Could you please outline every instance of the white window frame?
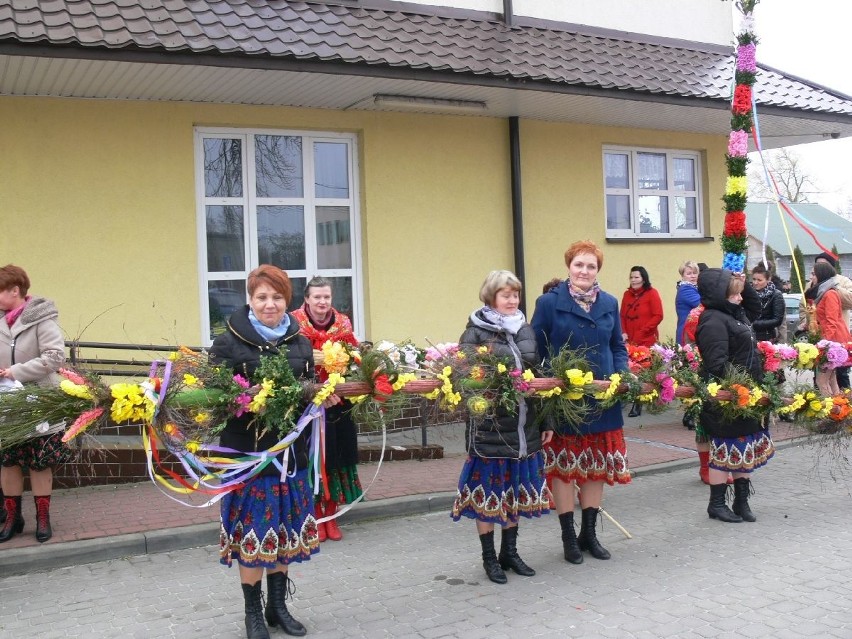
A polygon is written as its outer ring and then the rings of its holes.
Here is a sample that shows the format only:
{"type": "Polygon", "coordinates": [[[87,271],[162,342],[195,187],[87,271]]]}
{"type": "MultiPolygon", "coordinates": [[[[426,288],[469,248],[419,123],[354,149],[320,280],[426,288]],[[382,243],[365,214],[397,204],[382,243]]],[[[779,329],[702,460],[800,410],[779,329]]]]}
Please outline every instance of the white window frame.
{"type": "Polygon", "coordinates": [[[604,190],[603,203],[605,233],[607,238],[652,239],[671,239],[704,238],[704,211],[702,191],[703,169],[702,154],[697,151],[657,148],[614,146],[606,145],[602,151],[602,170],[604,190]],[[640,223],[638,201],[640,196],[664,196],[669,198],[668,212],[670,233],[640,233],[639,228],[640,223]],[[660,190],[639,189],[637,170],[637,156],[642,153],[665,154],[666,162],[667,188],[660,190]],[[629,229],[610,229],[607,225],[607,205],[606,198],[610,195],[628,195],[630,203],[630,221],[631,225],[629,229]],[[628,189],[606,188],[606,158],[607,154],[628,155],[628,189]],[[672,202],[674,197],[695,197],[697,229],[677,230],[675,223],[675,212],[672,202]],[[687,191],[676,189],[674,185],[674,159],[686,159],[694,161],[695,179],[695,191],[687,191]]]}
{"type": "Polygon", "coordinates": [[[305,218],[305,269],[289,269],[288,274],[291,278],[332,277],[352,277],[353,328],[356,335],[363,340],[365,323],[363,297],[359,181],[357,138],[355,134],[297,130],[194,127],[195,183],[197,209],[197,230],[201,345],[211,345],[208,288],[209,281],[245,280],[250,272],[258,266],[257,206],[303,206],[305,218]],[[258,198],[256,191],[255,170],[254,137],[260,135],[302,137],[303,169],[303,196],[299,198],[258,198]],[[208,272],[206,207],[212,205],[242,205],[244,212],[245,270],[208,272]],[[205,193],[204,170],[204,142],[206,138],[228,138],[241,140],[243,193],[241,197],[207,197],[205,193]],[[325,206],[347,206],[351,212],[351,268],[343,269],[317,268],[316,208],[325,206]],[[346,143],[348,150],[349,198],[319,198],[314,193],[314,146],[316,142],[346,143]]]}

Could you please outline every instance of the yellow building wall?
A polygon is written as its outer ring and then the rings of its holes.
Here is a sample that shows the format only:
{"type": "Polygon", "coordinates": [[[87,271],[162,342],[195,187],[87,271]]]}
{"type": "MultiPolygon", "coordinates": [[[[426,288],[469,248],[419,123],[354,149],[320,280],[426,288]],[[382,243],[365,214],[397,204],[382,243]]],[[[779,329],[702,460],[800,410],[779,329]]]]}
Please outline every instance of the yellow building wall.
{"type": "Polygon", "coordinates": [[[712,267],[721,266],[722,253],[718,241],[722,230],[724,211],[721,200],[727,175],[724,157],[726,150],[725,137],[672,132],[527,121],[521,125],[526,265],[529,315],[534,309],[534,299],[541,291],[542,285],[553,277],[567,277],[564,252],[573,241],[588,239],[598,244],[604,253],[604,264],[599,276],[600,286],[620,300],[628,286],[629,270],[634,265],[645,266],[652,284],[659,291],[663,304],[664,320],[660,327],[660,340],[674,339],[676,320],[674,301],[679,277],[678,268],[686,259],[706,263],[712,267]],[[667,240],[617,241],[607,242],[605,238],[605,208],[602,148],[611,145],[699,151],[703,153],[702,199],[705,216],[705,234],[714,239],[674,242],[667,240]]]}
{"type": "MultiPolygon", "coordinates": [[[[0,262],[23,265],[33,280],[32,292],[55,299],[60,309],[60,321],[68,337],[94,341],[166,344],[201,344],[193,133],[194,126],[292,129],[354,132],[358,135],[365,338],[438,342],[458,339],[470,311],[479,306],[478,289],[488,270],[513,267],[507,123],[502,119],[241,106],[2,97],[0,101],[0,206],[7,231],[0,235],[0,262]]],[[[529,312],[543,280],[566,273],[561,257],[569,242],[582,237],[604,242],[601,144],[614,143],[707,150],[712,162],[704,200],[712,202],[713,232],[719,234],[722,214],[717,200],[724,186],[724,138],[523,121],[521,128],[529,312]]],[[[631,263],[645,263],[666,304],[666,325],[673,334],[673,298],[677,264],[686,257],[716,265],[721,261],[717,243],[603,244],[607,260],[602,275],[603,288],[621,296],[631,263]]]]}

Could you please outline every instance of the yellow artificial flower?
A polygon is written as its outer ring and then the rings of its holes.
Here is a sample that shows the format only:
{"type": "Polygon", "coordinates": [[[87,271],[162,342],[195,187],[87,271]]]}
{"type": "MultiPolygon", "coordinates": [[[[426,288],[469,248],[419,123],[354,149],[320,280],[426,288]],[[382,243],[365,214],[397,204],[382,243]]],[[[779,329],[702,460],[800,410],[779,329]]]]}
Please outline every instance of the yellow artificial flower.
{"type": "Polygon", "coordinates": [[[481,354],[485,354],[488,353],[488,349],[489,350],[487,346],[482,345],[477,348],[477,353],[481,354]]]}
{"type": "Polygon", "coordinates": [[[747,192],[747,178],[744,176],[729,176],[726,181],[726,195],[740,194],[745,195],[747,192]]]}
{"type": "Polygon", "coordinates": [[[323,358],[322,366],[330,373],[341,373],[345,371],[351,359],[350,354],[342,343],[328,340],[321,347],[323,358]]]}
{"type": "Polygon", "coordinates": [[[748,405],[751,407],[756,406],[760,400],[764,395],[763,391],[760,387],[756,387],[751,390],[748,405]]]}
{"type": "Polygon", "coordinates": [[[356,404],[360,403],[364,401],[370,397],[370,395],[361,395],[357,396],[353,396],[348,398],[349,400],[352,404],[356,404]]]}
{"type": "Polygon", "coordinates": [[[433,400],[437,399],[439,397],[441,390],[440,388],[437,388],[427,393],[422,394],[426,399],[433,400]]]}
{"type": "Polygon", "coordinates": [[[199,442],[195,441],[189,441],[186,445],[186,451],[192,454],[197,453],[200,448],[199,442]]]}
{"type": "Polygon", "coordinates": [[[481,366],[473,366],[470,370],[470,377],[475,380],[482,380],[485,376],[485,372],[481,366]]]}
{"type": "Polygon", "coordinates": [[[113,420],[118,423],[129,421],[134,422],[149,422],[153,419],[155,404],[145,393],[143,388],[139,384],[117,383],[110,387],[111,395],[114,399],[110,413],[113,420]]]}
{"type": "Polygon", "coordinates": [[[594,398],[600,400],[608,400],[614,396],[617,391],[622,379],[620,373],[614,373],[609,377],[610,381],[610,385],[605,391],[599,392],[594,394],[594,398]]]}
{"type": "Polygon", "coordinates": [[[522,379],[527,382],[529,382],[536,378],[535,377],[534,373],[529,369],[525,369],[522,374],[522,379]]]}
{"type": "Polygon", "coordinates": [[[547,398],[559,395],[562,393],[562,388],[558,386],[548,390],[540,390],[536,391],[536,394],[541,397],[547,398]]]}
{"type": "Polygon", "coordinates": [[[413,373],[403,373],[398,376],[397,380],[392,385],[393,391],[399,391],[403,389],[407,383],[416,379],[417,379],[417,375],[413,373]]]}
{"type": "Polygon", "coordinates": [[[261,388],[251,401],[247,408],[248,411],[258,413],[264,408],[268,397],[274,394],[273,388],[274,386],[274,381],[269,379],[264,378],[261,384],[261,388]]]}
{"type": "Polygon", "coordinates": [[[198,382],[198,378],[191,374],[187,373],[183,375],[183,381],[186,386],[195,386],[198,382]]]}
{"type": "Polygon", "coordinates": [[[83,399],[95,399],[87,386],[77,384],[67,379],[63,379],[60,383],[60,387],[66,394],[83,399]]]}
{"type": "Polygon", "coordinates": [[[200,412],[195,416],[194,421],[198,423],[202,423],[206,422],[209,418],[209,414],[202,412],[200,412]]]}
{"type": "Polygon", "coordinates": [[[331,373],[325,383],[316,394],[312,400],[315,405],[318,406],[322,405],[335,391],[336,385],[344,381],[343,376],[338,373],[331,373]]]}
{"type": "Polygon", "coordinates": [[[476,415],[480,415],[485,414],[489,407],[489,403],[488,400],[481,396],[476,396],[471,398],[468,402],[468,408],[472,414],[476,415]]]}
{"type": "Polygon", "coordinates": [[[497,366],[497,372],[501,374],[506,373],[507,369],[507,367],[502,363],[498,363],[497,366]]]}
{"type": "Polygon", "coordinates": [[[440,377],[444,378],[449,377],[452,373],[452,367],[448,366],[444,366],[441,373],[441,374],[437,376],[440,377]]]}
{"type": "Polygon", "coordinates": [[[716,397],[718,393],[721,389],[721,385],[716,382],[712,382],[707,385],[707,390],[708,394],[712,397],[716,397]]]}

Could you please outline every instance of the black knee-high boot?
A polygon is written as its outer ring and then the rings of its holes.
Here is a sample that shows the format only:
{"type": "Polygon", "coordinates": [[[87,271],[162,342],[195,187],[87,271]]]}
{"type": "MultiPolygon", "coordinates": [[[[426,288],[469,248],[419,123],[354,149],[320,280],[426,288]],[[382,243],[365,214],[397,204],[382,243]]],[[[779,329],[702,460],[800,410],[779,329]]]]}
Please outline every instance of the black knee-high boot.
{"type": "Polygon", "coordinates": [[[501,547],[499,555],[499,561],[501,568],[505,571],[510,569],[522,576],[533,576],[536,574],[535,570],[529,567],[520,557],[517,550],[518,526],[502,528],[501,539],[501,547]]]}
{"type": "Polygon", "coordinates": [[[715,484],[710,486],[711,493],[707,511],[710,518],[719,520],[728,523],[740,523],[744,519],[727,507],[726,500],[727,484],[715,484]]]}
{"type": "Polygon", "coordinates": [[[17,533],[22,533],[24,526],[24,521],[21,511],[21,496],[10,497],[6,496],[4,499],[4,506],[7,514],[7,518],[0,532],[0,543],[7,541],[13,537],[17,533]]]}
{"type": "Polygon", "coordinates": [[[263,607],[261,597],[262,593],[261,586],[261,581],[257,581],[254,585],[242,584],[245,606],[245,622],[247,639],[271,639],[263,618],[263,607]]]}
{"type": "Polygon", "coordinates": [[[505,572],[500,566],[494,544],[494,531],[479,535],[480,542],[482,547],[482,553],[483,565],[487,576],[493,583],[503,584],[507,583],[507,578],[505,572]]]}
{"type": "Polygon", "coordinates": [[[756,517],[751,510],[748,501],[749,494],[753,494],[753,488],[749,478],[738,478],[734,480],[734,501],[732,507],[733,512],[747,522],[756,522],[756,517]]]}
{"type": "Polygon", "coordinates": [[[45,496],[34,496],[34,501],[36,508],[37,519],[36,522],[36,540],[42,543],[48,540],[52,537],[52,530],[49,513],[50,507],[51,495],[45,496]]]}
{"type": "Polygon", "coordinates": [[[578,537],[578,544],[580,549],[588,551],[593,557],[603,560],[608,560],[611,556],[610,552],[603,547],[596,538],[596,521],[599,513],[599,509],[595,507],[587,507],[582,510],[582,520],[580,533],[578,537]]]}
{"type": "Polygon", "coordinates": [[[579,546],[574,523],[574,511],[559,514],[559,521],[561,526],[564,555],[565,560],[574,564],[579,564],[583,563],[583,557],[582,552],[579,546]]]}
{"type": "Polygon", "coordinates": [[[305,626],[291,616],[286,605],[286,597],[293,592],[288,592],[288,586],[293,585],[287,573],[278,572],[274,573],[267,573],[268,599],[265,612],[266,620],[270,627],[280,626],[285,633],[294,636],[304,636],[307,632],[305,626]]]}
{"type": "Polygon", "coordinates": [[[634,402],[628,414],[628,417],[634,417],[641,416],[642,410],[642,405],[638,402],[634,402]]]}

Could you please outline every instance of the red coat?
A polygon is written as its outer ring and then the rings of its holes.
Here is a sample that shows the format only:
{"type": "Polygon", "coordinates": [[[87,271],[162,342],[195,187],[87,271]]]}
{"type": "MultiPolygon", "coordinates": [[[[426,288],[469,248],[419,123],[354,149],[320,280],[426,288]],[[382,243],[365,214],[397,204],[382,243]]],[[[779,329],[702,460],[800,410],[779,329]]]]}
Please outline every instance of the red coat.
{"type": "Polygon", "coordinates": [[[622,330],[627,336],[627,341],[632,345],[649,347],[659,341],[658,327],[663,319],[663,309],[661,299],[657,290],[652,287],[647,289],[642,288],[637,291],[631,288],[627,289],[623,295],[620,311],[622,330]]]}
{"type": "Polygon", "coordinates": [[[852,340],[849,329],[844,320],[842,312],[841,300],[839,294],[833,290],[828,290],[820,299],[816,309],[817,320],[821,333],[822,338],[839,343],[844,344],[852,340]]]}

